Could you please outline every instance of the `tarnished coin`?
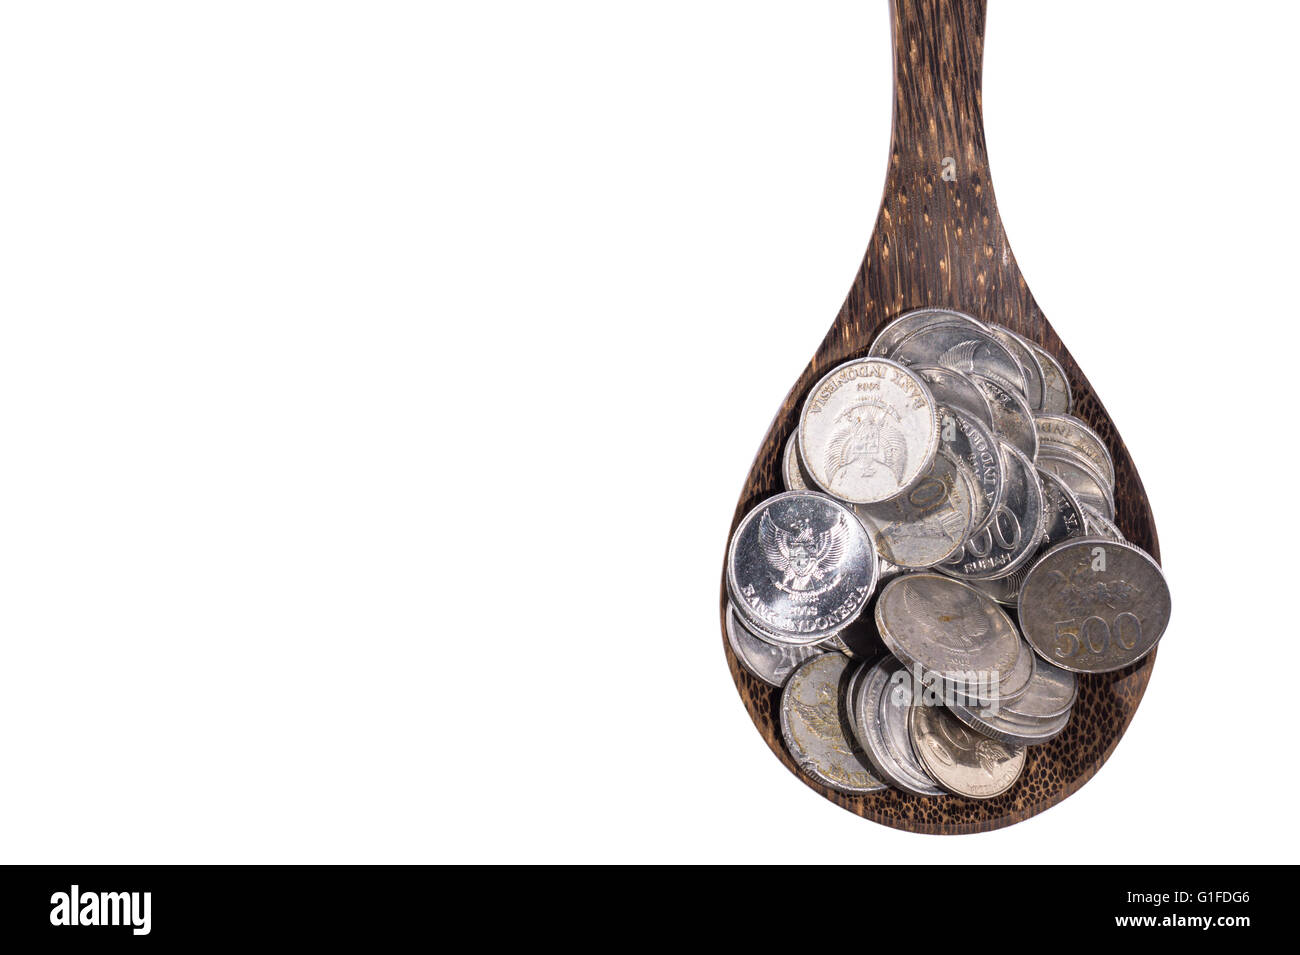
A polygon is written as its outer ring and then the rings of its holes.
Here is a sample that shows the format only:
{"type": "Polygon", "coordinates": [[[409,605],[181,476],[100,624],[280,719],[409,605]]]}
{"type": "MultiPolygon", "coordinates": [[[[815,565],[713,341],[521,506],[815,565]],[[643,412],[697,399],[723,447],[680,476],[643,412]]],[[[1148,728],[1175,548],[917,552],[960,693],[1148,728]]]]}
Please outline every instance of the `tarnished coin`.
{"type": "Polygon", "coordinates": [[[1072,398],[1071,389],[1065,371],[1057,359],[1036,343],[1025,340],[1040,361],[1044,382],[1044,403],[1042,411],[1046,413],[1069,413],[1072,407],[1072,398]]]}
{"type": "Polygon", "coordinates": [[[1170,594],[1160,566],[1148,554],[1133,545],[1096,537],[1081,537],[1060,544],[1043,555],[1028,574],[1021,589],[1019,616],[1026,639],[1043,658],[1070,671],[1098,673],[1121,669],[1145,657],[1164,634],[1170,616],[1170,594]]]}
{"type": "Polygon", "coordinates": [[[1016,333],[1000,325],[988,324],[989,330],[1013,355],[1021,367],[1025,380],[1025,390],[1024,395],[1032,411],[1038,412],[1043,410],[1044,398],[1044,382],[1041,364],[1026,340],[1016,333]]]}
{"type": "Polygon", "coordinates": [[[1014,356],[986,329],[976,328],[964,322],[930,324],[906,337],[890,352],[889,357],[906,365],[937,365],[954,369],[969,375],[977,374],[992,378],[1021,395],[1025,388],[1024,374],[1014,356]]]}
{"type": "Polygon", "coordinates": [[[857,617],[874,589],[877,571],[874,545],[862,524],[848,508],[826,496],[812,491],[788,491],[764,501],[742,519],[733,537],[728,556],[727,581],[732,600],[745,618],[764,634],[789,645],[818,643],[857,617]]]}
{"type": "Polygon", "coordinates": [[[864,749],[878,777],[897,789],[923,796],[942,795],[944,791],[938,787],[926,772],[913,750],[908,729],[908,718],[912,697],[907,670],[891,656],[871,667],[857,684],[853,699],[854,725],[864,749]]]}
{"type": "Polygon", "coordinates": [[[1051,473],[1058,477],[1069,487],[1081,504],[1088,504],[1113,519],[1115,508],[1113,495],[1103,476],[1094,468],[1078,456],[1059,453],[1041,452],[1037,462],[1040,469],[1051,473]]]}
{"type": "Polygon", "coordinates": [[[1038,440],[1032,412],[1023,396],[990,377],[972,374],[972,378],[988,399],[994,415],[995,432],[1000,438],[1013,446],[1033,463],[1038,454],[1038,440]]]}
{"type": "Polygon", "coordinates": [[[1000,444],[1004,476],[1004,498],[990,527],[966,542],[962,550],[936,568],[943,572],[964,579],[989,580],[1008,576],[1027,564],[1036,552],[1044,527],[1044,499],[1037,471],[1026,456],[1007,443],[1000,444]]]}
{"type": "Polygon", "coordinates": [[[940,447],[927,473],[906,492],[890,501],[869,505],[856,505],[853,509],[873,538],[879,555],[892,564],[904,568],[927,568],[942,561],[960,549],[971,531],[975,504],[978,494],[970,474],[949,450],[940,447]]]}
{"type": "Polygon", "coordinates": [[[1025,693],[1015,700],[1001,704],[1004,713],[1026,720],[1052,720],[1070,711],[1077,697],[1078,683],[1074,674],[1035,655],[1034,675],[1025,693]]]}
{"type": "Polygon", "coordinates": [[[1124,542],[1126,539],[1122,532],[1112,520],[1092,506],[1086,503],[1080,502],[1085,517],[1086,531],[1090,535],[1108,538],[1112,540],[1124,542]]]}
{"type": "MultiPolygon", "coordinates": [[[[1080,536],[1087,532],[1082,506],[1061,479],[1040,469],[1038,473],[1044,500],[1044,531],[1041,541],[1036,547],[1037,552],[1075,536],[1080,536]]],[[[970,580],[971,585],[1007,607],[1018,605],[1019,589],[1032,563],[1032,558],[1019,569],[1007,576],[990,580],[970,580]]]]}
{"type": "Polygon", "coordinates": [[[1037,745],[1048,741],[1061,733],[1068,724],[1071,715],[1068,711],[1059,716],[1044,720],[1028,719],[1018,716],[1004,708],[964,706],[959,704],[950,707],[951,714],[969,728],[984,735],[1005,743],[1018,746],[1037,745]]]}
{"type": "Polygon", "coordinates": [[[809,490],[809,484],[805,476],[803,468],[798,456],[798,434],[797,430],[787,439],[783,455],[783,480],[787,490],[809,490]]]}
{"type": "Polygon", "coordinates": [[[935,365],[918,365],[910,366],[925,382],[939,405],[962,411],[973,417],[987,428],[993,428],[993,416],[988,400],[971,379],[961,372],[935,365]]]}
{"type": "Polygon", "coordinates": [[[992,601],[964,583],[934,574],[920,573],[897,578],[883,589],[875,608],[876,623],[883,642],[900,661],[943,680],[948,686],[1001,685],[1009,681],[1020,653],[1021,642],[1015,628],[1004,611],[992,601]]]}
{"type": "Polygon", "coordinates": [[[799,453],[808,476],[816,486],[842,500],[860,504],[883,502],[901,493],[929,468],[938,445],[937,406],[925,383],[901,364],[875,357],[848,362],[832,370],[815,385],[803,405],[799,428],[799,453]]]}
{"type": "Polygon", "coordinates": [[[866,756],[848,723],[845,695],[852,670],[859,665],[840,654],[827,652],[805,662],[789,678],[782,693],[780,709],[780,721],[783,739],[791,756],[805,773],[837,791],[848,793],[872,793],[884,790],[888,786],[875,776],[866,756]]]}
{"type": "Polygon", "coordinates": [[[971,798],[991,798],[1010,789],[1022,772],[1026,757],[1024,747],[1000,742],[969,729],[957,720],[945,707],[914,705],[910,711],[909,730],[915,752],[930,776],[941,786],[954,794],[971,798]]]}
{"type": "Polygon", "coordinates": [[[1112,493],[1115,488],[1115,476],[1113,460],[1105,444],[1096,432],[1079,419],[1069,415],[1049,414],[1039,414],[1034,417],[1041,452],[1048,453],[1051,446],[1062,446],[1081,456],[1101,474],[1112,493]]]}
{"type": "Polygon", "coordinates": [[[799,665],[809,659],[826,651],[820,646],[790,646],[774,644],[764,639],[745,624],[733,605],[729,605],[726,618],[728,642],[743,668],[763,682],[779,688],[799,665]]]}
{"type": "Polygon", "coordinates": [[[941,402],[939,410],[941,447],[946,448],[970,469],[980,493],[976,496],[971,535],[977,534],[989,526],[1003,497],[1002,463],[997,440],[981,421],[961,410],[944,406],[941,402]]]}
{"type": "Polygon", "coordinates": [[[964,323],[981,331],[987,331],[986,327],[976,319],[964,313],[947,309],[925,308],[911,311],[903,314],[886,325],[878,332],[869,349],[869,354],[873,356],[888,357],[890,352],[895,348],[908,336],[926,326],[936,324],[964,323]]]}

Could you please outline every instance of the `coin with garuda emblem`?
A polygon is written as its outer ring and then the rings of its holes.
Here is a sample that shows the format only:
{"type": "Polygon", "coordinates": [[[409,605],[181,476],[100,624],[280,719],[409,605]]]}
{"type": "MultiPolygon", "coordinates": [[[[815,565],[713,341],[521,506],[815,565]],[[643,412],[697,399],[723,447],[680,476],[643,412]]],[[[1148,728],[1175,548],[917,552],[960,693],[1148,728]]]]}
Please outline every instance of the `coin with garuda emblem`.
{"type": "Polygon", "coordinates": [[[870,357],[844,363],[823,377],[811,390],[802,408],[799,432],[800,457],[814,485],[842,500],[861,505],[894,499],[929,469],[939,443],[937,403],[920,376],[892,360],[870,357]]]}
{"type": "Polygon", "coordinates": [[[733,536],[728,555],[727,583],[735,606],[763,637],[795,646],[819,643],[857,618],[874,589],[877,573],[874,545],[860,521],[848,508],[823,494],[811,491],[789,491],[766,500],[743,518],[733,536]]]}

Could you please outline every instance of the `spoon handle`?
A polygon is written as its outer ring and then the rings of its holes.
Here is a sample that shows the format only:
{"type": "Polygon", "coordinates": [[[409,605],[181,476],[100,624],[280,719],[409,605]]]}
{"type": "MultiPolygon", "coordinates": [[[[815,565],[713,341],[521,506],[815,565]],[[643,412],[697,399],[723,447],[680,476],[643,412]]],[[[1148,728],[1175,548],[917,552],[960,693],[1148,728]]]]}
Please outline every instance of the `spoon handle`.
{"type": "Polygon", "coordinates": [[[936,189],[940,181],[962,183],[977,177],[987,180],[987,163],[981,103],[982,56],[987,0],[891,0],[894,73],[894,98],[892,148],[894,167],[918,172],[932,179],[936,189]]]}
{"type": "Polygon", "coordinates": [[[880,212],[863,263],[833,330],[860,349],[876,327],[905,310],[923,307],[952,307],[1027,333],[1041,317],[1016,264],[999,215],[989,172],[982,117],[981,82],[986,0],[891,0],[894,73],[894,102],[890,160],[880,212]]]}

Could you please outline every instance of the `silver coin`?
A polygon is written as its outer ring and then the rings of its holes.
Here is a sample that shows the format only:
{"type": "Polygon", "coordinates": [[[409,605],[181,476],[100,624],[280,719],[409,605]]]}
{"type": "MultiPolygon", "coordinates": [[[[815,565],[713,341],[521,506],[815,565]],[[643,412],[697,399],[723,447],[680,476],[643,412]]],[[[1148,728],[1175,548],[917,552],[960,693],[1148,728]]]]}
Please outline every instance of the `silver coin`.
{"type": "Polygon", "coordinates": [[[944,707],[915,705],[910,709],[909,730],[914,750],[930,776],[941,786],[952,793],[970,798],[990,798],[1009,790],[1023,772],[1026,756],[1024,747],[999,742],[965,727],[944,707]]]}
{"type": "Polygon", "coordinates": [[[892,667],[886,687],[879,700],[878,709],[885,744],[896,765],[905,767],[914,776],[915,790],[919,795],[942,795],[943,791],[929,775],[914,749],[909,728],[911,708],[914,702],[913,684],[904,667],[896,661],[891,661],[892,667]]]}
{"type": "Polygon", "coordinates": [[[810,489],[801,463],[798,456],[798,434],[797,429],[787,440],[783,454],[783,465],[782,470],[784,483],[787,490],[806,490],[810,489]]]}
{"type": "Polygon", "coordinates": [[[1043,658],[1070,671],[1095,673],[1112,671],[1131,665],[1148,654],[1163,635],[1168,623],[1171,603],[1168,587],[1158,563],[1147,554],[1133,545],[1096,537],[1073,538],[1048,551],[1032,568],[1021,588],[1019,615],[1026,639],[1043,658]]]}
{"type": "Polygon", "coordinates": [[[1024,720],[1051,720],[1069,713],[1077,697],[1078,683],[1074,674],[1035,655],[1035,666],[1034,675],[1025,693],[1015,700],[1002,703],[1001,708],[1005,714],[1024,720]]]}
{"type": "Polygon", "coordinates": [[[961,410],[940,404],[939,410],[941,446],[946,448],[967,465],[975,479],[976,487],[981,493],[976,496],[971,535],[977,534],[989,526],[1003,497],[1002,461],[996,438],[979,420],[961,410]]]}
{"type": "Polygon", "coordinates": [[[1063,446],[1080,455],[1102,475],[1111,491],[1115,489],[1115,474],[1112,456],[1100,436],[1081,420],[1070,415],[1048,414],[1037,414],[1034,418],[1041,450],[1046,453],[1049,446],[1063,446]]]}
{"type": "Polygon", "coordinates": [[[889,357],[906,365],[937,365],[954,369],[971,376],[978,374],[995,379],[1022,396],[1025,388],[1024,374],[1014,356],[986,329],[976,328],[964,322],[929,324],[904,339],[890,352],[889,357]]]}
{"type": "Polygon", "coordinates": [[[766,629],[757,621],[747,616],[744,612],[743,608],[737,605],[729,586],[728,590],[729,606],[733,607],[742,621],[751,632],[766,642],[777,645],[797,647],[806,646],[810,647],[814,646],[831,647],[827,638],[814,643],[806,641],[798,642],[791,641],[789,637],[779,635],[766,629]]]}
{"type": "Polygon", "coordinates": [[[732,599],[742,615],[762,633],[784,643],[800,645],[818,643],[859,616],[874,588],[877,574],[874,545],[862,524],[848,508],[826,496],[812,491],[788,491],[764,501],[743,518],[734,534],[728,556],[727,582],[732,599]]]}
{"type": "MultiPolygon", "coordinates": [[[[1080,536],[1087,532],[1082,506],[1061,479],[1040,469],[1038,473],[1044,500],[1044,533],[1035,553],[1075,536],[1080,536]]],[[[970,580],[970,584],[1001,604],[1014,607],[1018,605],[1019,589],[1032,563],[1032,559],[1010,575],[992,580],[970,580]]]]}
{"type": "Polygon", "coordinates": [[[876,624],[884,644],[902,663],[937,677],[950,686],[997,686],[1008,683],[1020,653],[1020,638],[1006,613],[989,599],[964,583],[934,574],[920,573],[894,579],[882,592],[875,608],[876,624]]]}
{"type": "Polygon", "coordinates": [[[1004,475],[1004,498],[990,527],[966,542],[961,551],[938,566],[942,572],[966,580],[988,580],[1009,576],[1029,562],[1036,552],[1044,528],[1044,499],[1038,473],[1028,458],[1005,441],[1000,445],[1004,475]]]}
{"type": "MultiPolygon", "coordinates": [[[[846,670],[849,675],[843,694],[842,717],[848,724],[851,731],[850,739],[855,740],[868,758],[868,762],[875,768],[866,747],[864,729],[859,722],[856,702],[865,676],[871,669],[871,663],[853,660],[854,665],[846,670]]],[[[874,774],[884,782],[889,782],[877,772],[874,774]]]]}
{"type": "Polygon", "coordinates": [[[944,793],[928,775],[913,750],[908,729],[908,716],[911,705],[910,681],[906,669],[894,658],[886,658],[867,671],[865,676],[858,681],[853,698],[854,727],[860,732],[860,741],[878,777],[900,790],[923,796],[940,795],[944,793]]]}
{"type": "Polygon", "coordinates": [[[956,702],[974,706],[1005,705],[1018,699],[1027,691],[1034,672],[1035,662],[1035,655],[1030,647],[1022,641],[1020,650],[1013,668],[999,683],[972,683],[965,685],[958,684],[947,688],[950,692],[950,698],[956,702]]]}
{"type": "Polygon", "coordinates": [[[966,582],[1005,607],[1015,608],[1018,603],[1019,588],[1028,570],[1027,565],[1005,577],[990,579],[978,579],[964,578],[966,582]]]}
{"type": "Polygon", "coordinates": [[[1036,412],[1042,411],[1045,399],[1043,373],[1041,364],[1026,339],[1002,326],[994,324],[988,324],[989,331],[1013,354],[1024,373],[1025,387],[1024,395],[1031,409],[1036,412]]]}
{"type": "Polygon", "coordinates": [[[949,708],[953,716],[969,728],[993,739],[1015,746],[1025,746],[1042,744],[1060,734],[1068,724],[1071,714],[1067,712],[1049,720],[1028,720],[1013,714],[1005,708],[993,707],[975,707],[955,705],[949,708]]]}
{"type": "Polygon", "coordinates": [[[1035,653],[1026,646],[1022,646],[1011,674],[1002,682],[975,674],[970,676],[963,682],[951,682],[923,670],[913,674],[913,680],[921,689],[929,703],[936,705],[981,707],[1007,703],[1018,698],[1027,690],[1028,682],[1033,673],[1035,653]]]}
{"type": "Polygon", "coordinates": [[[918,374],[927,385],[938,404],[962,411],[973,417],[989,429],[993,428],[993,416],[988,400],[971,379],[961,372],[935,365],[912,365],[912,370],[918,374]]]}
{"type": "Polygon", "coordinates": [[[1048,548],[1076,536],[1086,534],[1086,522],[1081,503],[1062,479],[1056,475],[1040,468],[1038,472],[1044,500],[1044,532],[1039,548],[1048,548]]]}
{"type": "Polygon", "coordinates": [[[839,365],[814,386],[803,405],[799,428],[799,453],[808,476],[816,486],[842,500],[860,504],[881,502],[896,496],[912,485],[931,465],[938,443],[937,406],[924,381],[902,365],[874,356],[839,365]]]}
{"type": "Polygon", "coordinates": [[[789,676],[798,666],[807,660],[826,651],[821,646],[789,646],[770,643],[745,624],[733,605],[729,604],[726,619],[728,642],[743,668],[758,679],[775,687],[782,687],[789,676]]]}
{"type": "Polygon", "coordinates": [[[1072,407],[1072,392],[1064,369],[1057,359],[1036,343],[1026,340],[1026,342],[1039,360],[1044,382],[1044,403],[1042,411],[1046,413],[1069,413],[1072,407]]]}
{"type": "Polygon", "coordinates": [[[907,337],[922,328],[932,324],[951,324],[955,322],[965,323],[981,331],[987,331],[986,327],[976,319],[964,313],[947,309],[925,308],[910,311],[901,315],[886,325],[878,332],[869,349],[869,355],[885,357],[907,337]]]}
{"type": "Polygon", "coordinates": [[[1115,523],[1095,508],[1086,503],[1080,502],[1085,517],[1086,533],[1093,536],[1105,537],[1115,541],[1126,542],[1126,538],[1115,523]]]}
{"type": "Polygon", "coordinates": [[[892,564],[906,569],[930,567],[949,557],[961,547],[971,532],[975,503],[979,496],[971,476],[949,449],[940,447],[928,471],[906,492],[890,501],[869,505],[855,505],[854,511],[872,536],[879,555],[892,564]]]}
{"type": "Polygon", "coordinates": [[[1104,477],[1094,468],[1079,456],[1062,453],[1052,453],[1042,452],[1037,462],[1040,469],[1058,477],[1067,485],[1081,503],[1090,505],[1112,519],[1115,513],[1114,497],[1104,477]]]}
{"type": "Polygon", "coordinates": [[[826,652],[805,662],[789,678],[782,693],[780,709],[780,724],[787,751],[804,772],[835,790],[847,793],[870,793],[882,791],[888,787],[875,776],[862,748],[848,723],[845,694],[849,677],[857,664],[840,654],[826,652]]]}
{"type": "Polygon", "coordinates": [[[1032,462],[1036,460],[1038,453],[1038,440],[1032,412],[1022,395],[991,378],[979,375],[971,375],[972,379],[988,398],[994,415],[995,433],[1003,440],[1011,444],[1032,462]]]}

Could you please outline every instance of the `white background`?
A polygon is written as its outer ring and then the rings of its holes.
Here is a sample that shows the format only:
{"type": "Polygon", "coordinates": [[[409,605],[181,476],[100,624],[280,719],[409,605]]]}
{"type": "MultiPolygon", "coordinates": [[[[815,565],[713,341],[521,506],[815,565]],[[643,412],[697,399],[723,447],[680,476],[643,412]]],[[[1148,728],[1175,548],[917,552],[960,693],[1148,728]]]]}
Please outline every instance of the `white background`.
{"type": "Polygon", "coordinates": [[[760,436],[842,303],[880,203],[890,119],[888,19],[883,2],[556,2],[546,3],[43,3],[0,6],[0,862],[572,860],[863,861],[1294,861],[1295,445],[1297,156],[1294,4],[993,1],[986,44],[985,116],[999,202],[1020,263],[1037,297],[1118,422],[1154,503],[1175,610],[1145,701],[1113,758],[1081,792],[1038,818],[996,834],[947,840],[896,833],[855,818],[816,796],[778,765],[750,724],[725,666],[715,609],[728,520],[760,436]]]}

